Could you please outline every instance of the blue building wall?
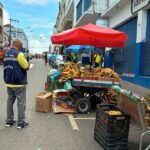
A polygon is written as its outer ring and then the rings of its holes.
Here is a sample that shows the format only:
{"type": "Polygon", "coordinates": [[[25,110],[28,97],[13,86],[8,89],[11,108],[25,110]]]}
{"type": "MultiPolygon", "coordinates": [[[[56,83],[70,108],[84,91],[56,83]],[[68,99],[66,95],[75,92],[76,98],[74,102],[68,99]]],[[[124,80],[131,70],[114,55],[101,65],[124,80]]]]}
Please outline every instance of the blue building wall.
{"type": "Polygon", "coordinates": [[[117,73],[121,74],[123,73],[134,74],[135,67],[135,63],[136,47],[136,41],[137,25],[137,17],[135,17],[127,21],[123,24],[115,28],[115,29],[119,31],[124,32],[128,35],[128,39],[127,39],[125,47],[120,49],[113,49],[112,52],[112,64],[113,68],[117,73]]]}
{"type": "Polygon", "coordinates": [[[111,58],[110,51],[106,51],[105,53],[104,66],[104,67],[108,68],[112,68],[112,62],[111,58]]]}
{"type": "MultiPolygon", "coordinates": [[[[132,68],[134,68],[134,72],[132,72],[136,75],[134,77],[122,76],[121,75],[121,79],[132,83],[135,84],[145,87],[150,89],[150,10],[148,11],[147,26],[147,37],[146,42],[136,43],[135,41],[135,55],[131,55],[134,56],[134,62],[132,68]]],[[[113,59],[111,54],[107,52],[105,55],[105,67],[111,67],[112,69],[112,65],[111,62],[113,62],[113,59]]],[[[121,68],[118,70],[123,70],[126,74],[126,72],[124,68],[125,66],[122,62],[122,68],[118,67],[121,68]]],[[[118,50],[117,48],[116,54],[118,58],[118,54],[120,55],[121,51],[121,49],[119,49],[120,51],[119,53],[117,52],[118,50]]],[[[131,58],[128,54],[128,57],[126,56],[127,59],[131,59],[131,58]]],[[[131,34],[130,38],[134,36],[132,32],[132,36],[131,34]]],[[[116,72],[121,73],[116,70],[118,69],[115,69],[116,72]]],[[[128,41],[126,45],[128,48],[128,41]]],[[[126,32],[128,35],[128,32],[124,31],[122,32],[126,32]]],[[[129,30],[131,27],[132,26],[129,26],[129,30]]],[[[123,29],[121,28],[123,27],[119,28],[117,29],[123,29]]],[[[131,66],[128,65],[130,69],[131,66]]],[[[127,66],[126,64],[126,67],[128,70],[127,66]]],[[[124,51],[126,49],[125,47],[124,51]]],[[[133,24],[132,27],[133,29],[133,24]]],[[[130,49],[129,52],[131,49],[130,47],[130,49]]],[[[113,52],[114,53],[115,49],[113,52]]],[[[124,26],[123,24],[122,26],[124,26]]],[[[133,41],[133,38],[132,39],[133,41]]],[[[132,48],[133,50],[133,47],[132,48]]]]}

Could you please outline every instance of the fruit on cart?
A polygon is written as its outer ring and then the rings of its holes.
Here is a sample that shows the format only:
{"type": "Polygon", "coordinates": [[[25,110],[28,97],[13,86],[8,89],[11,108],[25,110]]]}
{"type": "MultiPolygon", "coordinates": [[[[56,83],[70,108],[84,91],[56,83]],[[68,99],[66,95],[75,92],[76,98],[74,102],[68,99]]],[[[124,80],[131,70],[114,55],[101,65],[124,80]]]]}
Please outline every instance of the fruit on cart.
{"type": "Polygon", "coordinates": [[[109,68],[105,68],[100,72],[100,76],[102,77],[106,76],[104,77],[111,77],[113,70],[109,68]]]}
{"type": "Polygon", "coordinates": [[[111,80],[114,79],[120,80],[119,75],[116,73],[110,68],[105,68],[97,67],[93,69],[93,72],[89,72],[88,70],[84,70],[82,69],[80,70],[81,74],[81,77],[84,78],[84,77],[87,78],[88,77],[92,79],[104,80],[108,80],[109,77],[111,80]]]}
{"type": "Polygon", "coordinates": [[[100,67],[96,67],[95,69],[94,67],[94,73],[98,73],[102,71],[104,69],[100,67]]]}
{"type": "Polygon", "coordinates": [[[119,78],[119,75],[113,71],[112,73],[112,77],[117,78],[119,78]]]}
{"type": "Polygon", "coordinates": [[[120,79],[118,74],[114,72],[111,68],[105,68],[97,67],[92,69],[94,70],[90,71],[88,69],[84,68],[78,68],[78,65],[74,63],[70,62],[67,62],[65,65],[64,69],[63,70],[60,78],[63,80],[67,80],[72,79],[78,77],[84,80],[85,79],[89,79],[93,80],[91,79],[98,80],[109,80],[110,78],[110,82],[112,80],[117,81],[121,80],[120,79]]]}
{"type": "Polygon", "coordinates": [[[67,62],[65,65],[65,67],[62,72],[60,79],[64,80],[68,80],[73,78],[79,76],[80,72],[78,68],[77,64],[71,62],[67,62]]]}

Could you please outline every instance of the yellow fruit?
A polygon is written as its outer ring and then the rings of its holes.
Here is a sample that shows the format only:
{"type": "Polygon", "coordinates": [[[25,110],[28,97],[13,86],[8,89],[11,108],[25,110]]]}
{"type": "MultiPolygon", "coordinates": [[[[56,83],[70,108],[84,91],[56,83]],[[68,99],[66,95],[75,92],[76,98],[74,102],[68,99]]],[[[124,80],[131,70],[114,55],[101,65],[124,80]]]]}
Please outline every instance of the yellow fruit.
{"type": "Polygon", "coordinates": [[[111,111],[107,111],[104,113],[108,113],[110,115],[121,115],[123,114],[119,111],[109,110],[111,111]]]}
{"type": "Polygon", "coordinates": [[[112,73],[113,70],[110,68],[105,68],[104,71],[106,73],[110,73],[108,74],[112,73]]]}

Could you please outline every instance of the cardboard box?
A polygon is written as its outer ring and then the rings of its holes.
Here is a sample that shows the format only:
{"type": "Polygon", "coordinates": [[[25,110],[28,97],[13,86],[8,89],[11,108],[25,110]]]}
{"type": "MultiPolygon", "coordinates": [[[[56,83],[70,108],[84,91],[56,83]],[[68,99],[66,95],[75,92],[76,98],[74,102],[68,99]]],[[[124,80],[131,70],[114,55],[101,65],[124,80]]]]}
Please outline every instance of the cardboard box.
{"type": "Polygon", "coordinates": [[[36,104],[35,108],[36,112],[50,112],[48,111],[52,110],[52,93],[50,92],[43,92],[38,94],[37,93],[36,100],[36,104]]]}

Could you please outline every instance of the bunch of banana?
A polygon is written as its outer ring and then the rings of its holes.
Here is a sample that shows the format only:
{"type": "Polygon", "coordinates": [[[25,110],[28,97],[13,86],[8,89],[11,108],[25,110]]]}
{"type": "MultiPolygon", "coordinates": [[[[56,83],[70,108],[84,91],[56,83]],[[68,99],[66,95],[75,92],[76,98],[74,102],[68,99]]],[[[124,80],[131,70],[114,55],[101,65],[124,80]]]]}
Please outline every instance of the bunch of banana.
{"type": "Polygon", "coordinates": [[[101,77],[106,77],[111,78],[120,79],[118,74],[114,72],[111,68],[104,68],[104,69],[100,67],[96,67],[98,68],[94,68],[94,77],[98,77],[99,80],[101,77]]]}
{"type": "Polygon", "coordinates": [[[112,74],[113,79],[114,78],[118,78],[119,80],[119,75],[113,71],[112,74]]]}
{"type": "Polygon", "coordinates": [[[103,69],[101,67],[98,67],[94,68],[94,73],[100,73],[103,69]]]}
{"type": "Polygon", "coordinates": [[[60,79],[65,80],[66,80],[79,76],[80,72],[78,68],[77,64],[71,62],[67,62],[65,65],[65,67],[62,72],[60,79]]]}
{"type": "Polygon", "coordinates": [[[100,73],[101,76],[104,77],[111,77],[113,70],[110,68],[104,68],[100,73]]]}

